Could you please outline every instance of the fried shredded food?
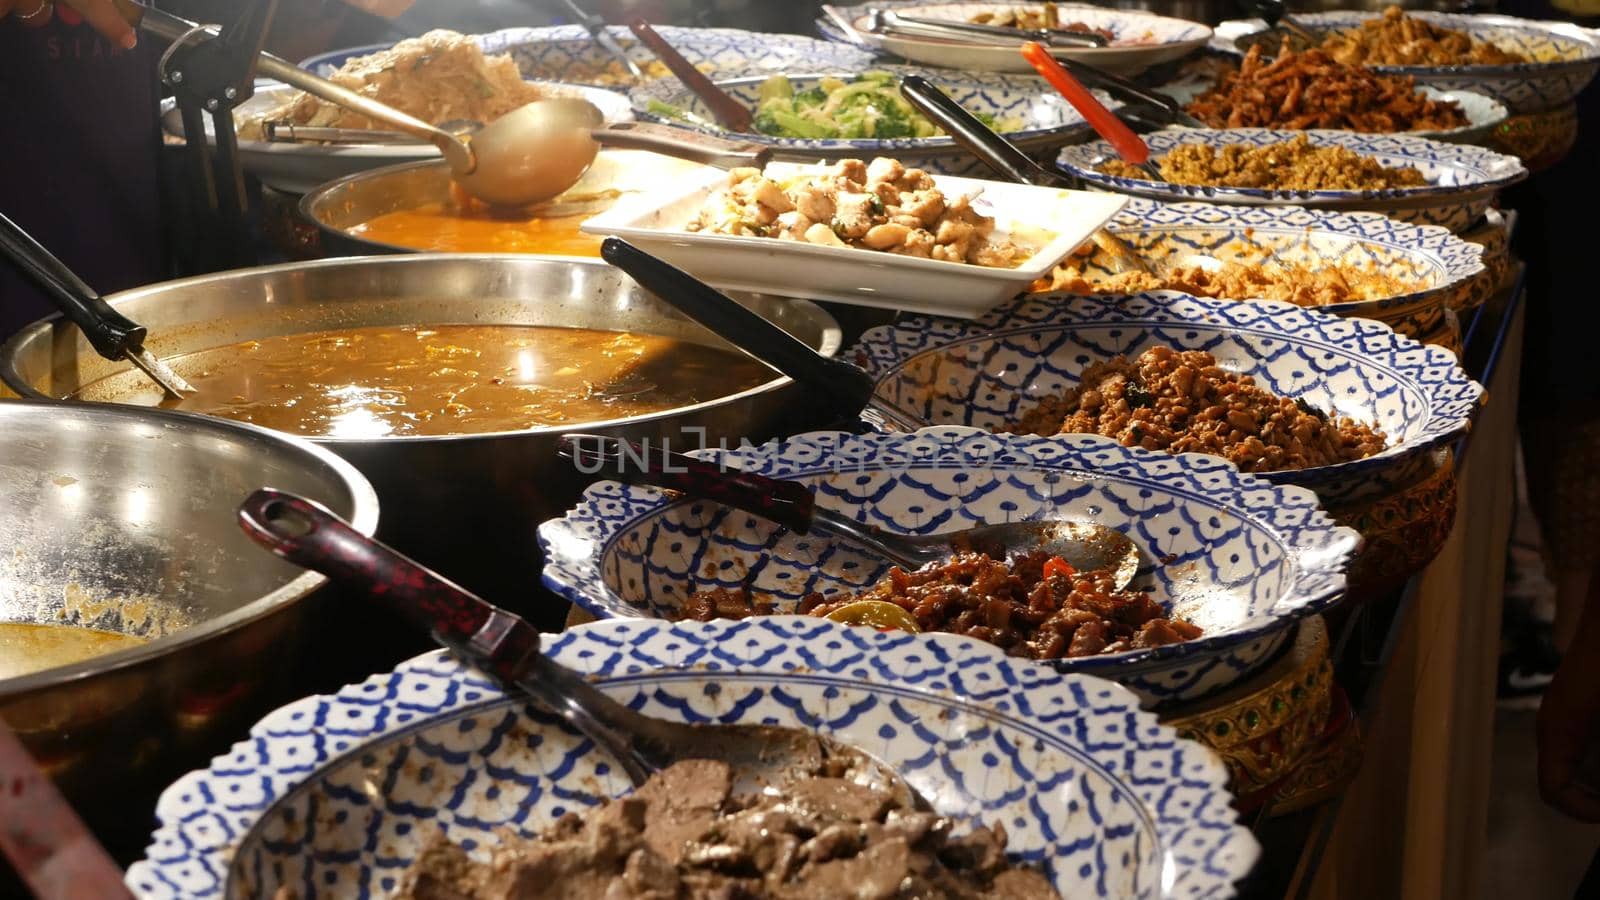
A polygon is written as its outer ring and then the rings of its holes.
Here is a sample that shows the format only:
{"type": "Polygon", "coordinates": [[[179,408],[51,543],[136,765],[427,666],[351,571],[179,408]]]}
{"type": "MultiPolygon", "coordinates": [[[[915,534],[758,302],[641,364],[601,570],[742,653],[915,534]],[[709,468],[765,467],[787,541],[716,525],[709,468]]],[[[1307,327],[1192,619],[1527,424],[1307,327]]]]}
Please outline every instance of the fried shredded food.
{"type": "Polygon", "coordinates": [[[687,231],[774,238],[830,246],[863,248],[896,254],[997,268],[1014,268],[1028,258],[1034,250],[993,236],[996,221],[973,210],[970,196],[946,197],[929,174],[888,158],[877,158],[869,165],[854,159],[842,160],[823,174],[806,175],[780,182],[767,178],[759,169],[744,167],[730,171],[727,190],[717,192],[695,218],[685,226],[687,231]]]}
{"type": "MultiPolygon", "coordinates": [[[[1341,146],[1313,146],[1305,135],[1298,135],[1290,140],[1263,146],[1232,144],[1219,147],[1203,144],[1181,144],[1154,161],[1162,178],[1172,184],[1281,190],[1379,190],[1418,186],[1428,183],[1420,171],[1410,167],[1387,167],[1374,159],[1341,146]]],[[[1098,167],[1103,172],[1121,177],[1147,178],[1143,171],[1120,160],[1111,160],[1098,167]]]]}
{"type": "Polygon", "coordinates": [[[1069,261],[1057,267],[1046,290],[1083,294],[1125,294],[1153,290],[1173,290],[1203,297],[1240,300],[1263,299],[1286,301],[1302,306],[1312,307],[1401,296],[1418,290],[1418,286],[1378,270],[1377,265],[1308,265],[1265,260],[1251,263],[1227,262],[1219,267],[1187,264],[1165,267],[1154,273],[1135,271],[1106,274],[1082,267],[1081,261],[1069,261]]]}
{"type": "MultiPolygon", "coordinates": [[[[441,29],[401,41],[393,47],[377,53],[350,59],[328,78],[360,94],[386,104],[434,125],[457,118],[488,122],[512,110],[545,97],[540,88],[524,81],[516,64],[508,54],[485,56],[471,37],[441,29]]],[[[388,128],[362,115],[305,93],[296,93],[288,102],[260,116],[241,122],[240,137],[261,140],[264,121],[285,119],[299,125],[361,129],[388,128]]]]}
{"type": "Polygon", "coordinates": [[[1257,127],[1305,129],[1340,129],[1371,133],[1448,130],[1470,124],[1455,101],[1431,99],[1418,90],[1410,77],[1380,75],[1367,68],[1342,64],[1320,49],[1295,52],[1286,39],[1277,57],[1268,62],[1259,44],[1251,47],[1238,69],[1224,72],[1216,85],[1186,106],[1189,113],[1209,126],[1219,128],[1257,127]]]}
{"type": "Polygon", "coordinates": [[[1527,57],[1503,49],[1491,43],[1474,39],[1468,34],[1446,28],[1407,14],[1398,6],[1388,6],[1381,16],[1364,22],[1357,28],[1336,32],[1325,37],[1319,47],[1339,62],[1350,65],[1367,65],[1404,66],[1503,65],[1528,62],[1527,57]]]}
{"type": "MultiPolygon", "coordinates": [[[[874,585],[858,592],[830,595],[810,594],[801,601],[798,612],[823,617],[864,600],[892,603],[914,617],[920,629],[969,636],[996,644],[1014,656],[1044,659],[1083,657],[1165,645],[1199,637],[1203,630],[1170,614],[1144,591],[1115,589],[1115,573],[1107,569],[1078,572],[1065,560],[1041,551],[1016,553],[1004,562],[981,552],[962,550],[945,560],[908,572],[896,566],[874,585]]],[[[745,589],[715,589],[693,593],[684,605],[684,617],[705,621],[717,618],[737,618],[772,613],[772,604],[755,598],[745,589]]]]}
{"type": "Polygon", "coordinates": [[[1153,347],[1132,360],[1123,355],[1087,367],[1077,388],[1043,399],[1017,421],[996,431],[1024,434],[1092,433],[1111,437],[1126,445],[1175,453],[1196,452],[1222,456],[1248,473],[1292,470],[1336,464],[1370,456],[1383,450],[1387,439],[1381,430],[1345,417],[1334,418],[1302,401],[1280,397],[1256,385],[1252,376],[1226,371],[1210,353],[1153,347]]]}

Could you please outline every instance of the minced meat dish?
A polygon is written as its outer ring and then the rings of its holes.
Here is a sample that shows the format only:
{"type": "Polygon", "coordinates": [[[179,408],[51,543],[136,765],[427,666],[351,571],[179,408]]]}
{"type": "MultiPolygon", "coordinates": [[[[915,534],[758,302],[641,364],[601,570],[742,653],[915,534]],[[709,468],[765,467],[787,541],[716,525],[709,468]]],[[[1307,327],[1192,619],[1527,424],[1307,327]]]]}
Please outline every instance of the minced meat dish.
{"type": "Polygon", "coordinates": [[[717,760],[684,760],[656,774],[632,793],[583,814],[567,813],[547,831],[529,840],[507,833],[483,863],[440,835],[427,844],[406,874],[396,897],[405,900],[808,900],[923,898],[958,900],[1061,900],[1042,873],[1010,862],[1005,855],[1006,833],[1000,823],[953,837],[951,819],[902,806],[886,791],[861,785],[830,773],[799,774],[779,791],[733,796],[731,769],[717,760]]]}
{"type": "Polygon", "coordinates": [[[1385,449],[1387,439],[1381,430],[1345,417],[1335,418],[1303,401],[1279,397],[1256,385],[1252,376],[1229,372],[1209,353],[1154,347],[1131,360],[1122,355],[1086,368],[1079,386],[1058,396],[1046,397],[1016,421],[998,431],[1022,434],[1092,433],[1115,438],[1125,445],[1175,453],[1194,452],[1223,456],[1248,473],[1291,470],[1330,465],[1368,457],[1385,449]]]}
{"type": "MultiPolygon", "coordinates": [[[[858,592],[825,596],[814,593],[801,600],[799,613],[823,616],[865,600],[892,603],[913,616],[920,630],[959,634],[995,643],[1011,655],[1040,659],[1080,657],[1172,644],[1200,636],[1201,628],[1170,616],[1156,600],[1143,591],[1115,589],[1112,570],[1076,571],[1066,561],[1043,552],[1017,553],[1004,562],[979,552],[959,551],[949,558],[908,573],[897,566],[875,585],[858,592]]],[[[744,590],[715,589],[691,595],[684,608],[686,619],[738,618],[772,612],[772,607],[744,590]]]]}

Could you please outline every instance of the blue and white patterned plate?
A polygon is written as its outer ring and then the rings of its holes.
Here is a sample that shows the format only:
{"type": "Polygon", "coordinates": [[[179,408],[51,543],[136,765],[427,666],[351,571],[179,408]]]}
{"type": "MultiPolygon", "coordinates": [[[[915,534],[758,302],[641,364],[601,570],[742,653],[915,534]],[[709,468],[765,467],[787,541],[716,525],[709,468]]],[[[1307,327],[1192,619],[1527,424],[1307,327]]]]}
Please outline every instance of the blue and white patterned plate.
{"type": "MultiPolygon", "coordinates": [[[[1377,213],[1310,210],[1297,207],[1225,207],[1199,203],[1161,203],[1136,198],[1106,227],[1156,269],[1201,260],[1256,263],[1266,255],[1260,248],[1269,248],[1281,262],[1317,268],[1336,264],[1369,271],[1417,286],[1410,292],[1380,299],[1327,305],[1318,308],[1337,316],[1369,318],[1384,322],[1401,334],[1459,352],[1459,327],[1449,310],[1466,304],[1466,298],[1486,275],[1482,246],[1457,237],[1442,227],[1404,224],[1377,213]]],[[[1122,268],[1091,242],[1070,260],[1091,279],[1115,276],[1122,268]]]]}
{"type": "MultiPolygon", "coordinates": [[[[1600,65],[1600,39],[1594,32],[1570,23],[1524,19],[1511,16],[1410,11],[1406,13],[1527,57],[1534,62],[1501,65],[1409,66],[1374,66],[1374,70],[1387,74],[1412,76],[1420,83],[1447,90],[1470,90],[1496,98],[1515,114],[1553,109],[1570,102],[1590,83],[1600,65]]],[[[1266,31],[1262,20],[1229,20],[1218,27],[1216,45],[1243,55],[1253,44],[1264,43],[1263,51],[1270,55],[1277,50],[1282,32],[1266,31]]],[[[1320,13],[1296,13],[1296,20],[1316,34],[1353,29],[1382,12],[1341,11],[1320,13]]]]}
{"type": "MultiPolygon", "coordinates": [[[[734,468],[813,484],[819,503],[895,533],[938,534],[989,523],[1056,518],[1093,522],[1123,531],[1140,547],[1144,563],[1134,585],[1149,590],[1165,607],[1206,630],[1199,639],[1157,648],[1050,662],[1055,668],[1116,679],[1153,704],[1204,697],[1266,666],[1291,634],[1293,621],[1331,606],[1344,593],[1344,570],[1359,539],[1354,531],[1333,526],[1310,491],[1273,486],[1214,456],[1157,454],[1093,435],[1052,438],[992,434],[976,428],[942,427],[907,434],[812,433],[724,454],[734,468]]],[[[591,487],[574,510],[538,530],[546,562],[542,580],[550,589],[599,617],[677,618],[685,596],[700,589],[748,587],[788,613],[810,592],[832,593],[866,587],[887,574],[888,563],[823,537],[793,534],[757,517],[706,501],[672,499],[658,490],[606,482],[591,487]]]]}
{"type": "MultiPolygon", "coordinates": [[[[1006,657],[992,646],[956,637],[882,634],[810,618],[785,617],[735,623],[604,622],[546,636],[545,651],[568,667],[591,674],[602,690],[648,714],[678,721],[775,723],[815,729],[856,745],[897,767],[944,815],[1005,825],[1013,855],[1043,868],[1065,898],[1228,898],[1259,856],[1259,846],[1231,808],[1224,767],[1207,748],[1178,738],[1114,684],[1006,657]]],[[[271,898],[284,886],[299,900],[387,896],[434,828],[471,849],[492,846],[502,825],[527,836],[549,826],[562,812],[586,810],[629,789],[615,761],[561,723],[504,696],[482,676],[437,652],[331,695],[306,697],[267,716],[230,753],[168,787],[157,808],[160,824],[145,855],[126,875],[133,893],[146,900],[271,898]]]]}
{"type": "MultiPolygon", "coordinates": [[[[694,65],[716,76],[825,69],[855,72],[871,67],[876,57],[873,53],[845,44],[786,34],[766,34],[733,29],[686,28],[661,25],[655,29],[694,65]]],[[[474,36],[484,53],[510,53],[526,78],[620,85],[627,83],[612,70],[620,68],[610,55],[596,45],[583,28],[571,25],[536,28],[513,28],[474,36]]],[[[327,52],[301,61],[301,67],[321,73],[331,71],[351,57],[386,49],[390,45],[376,45],[327,52]]],[[[607,31],[641,67],[654,62],[655,58],[626,27],[610,26],[607,31]]]]}
{"type": "MultiPolygon", "coordinates": [[[[1067,22],[1078,22],[1115,34],[1115,40],[1107,47],[1051,47],[1052,55],[1089,64],[1105,70],[1132,76],[1150,67],[1182,58],[1204,46],[1212,37],[1212,28],[1199,22],[1127,9],[1111,9],[1085,4],[1058,4],[1067,22]]],[[[865,5],[833,7],[836,17],[850,22],[849,35],[826,29],[823,34],[868,45],[919,64],[970,71],[1032,73],[1032,67],[1018,54],[1016,43],[930,39],[897,35],[873,35],[865,5]]],[[[962,22],[981,12],[1007,11],[1019,8],[1039,9],[1040,3],[925,3],[920,0],[876,0],[869,7],[895,10],[901,14],[962,22]]]]}
{"type": "Polygon", "coordinates": [[[998,308],[976,322],[915,315],[868,331],[844,357],[860,364],[878,381],[878,396],[932,422],[990,428],[1013,421],[1038,398],[1074,387],[1086,367],[1119,354],[1135,355],[1155,345],[1211,352],[1225,369],[1252,375],[1258,385],[1280,396],[1302,398],[1321,410],[1378,426],[1388,435],[1389,447],[1375,456],[1335,465],[1260,474],[1268,482],[1312,488],[1328,507],[1341,506],[1411,483],[1432,465],[1430,450],[1465,434],[1482,400],[1483,388],[1468,378],[1451,352],[1397,335],[1386,325],[1365,319],[1342,318],[1276,301],[1237,302],[1194,298],[1174,291],[1086,298],[1063,294],[1030,295],[998,308]]]}
{"type": "Polygon", "coordinates": [[[1096,167],[1117,156],[1108,143],[1097,141],[1063,148],[1057,159],[1058,167],[1094,187],[1167,201],[1188,199],[1228,205],[1266,206],[1289,205],[1328,209],[1373,211],[1409,223],[1443,226],[1457,232],[1476,224],[1501,190],[1526,178],[1527,170],[1518,158],[1483,148],[1404,135],[1373,135],[1327,130],[1301,131],[1245,128],[1237,129],[1182,129],[1157,132],[1144,136],[1153,156],[1159,157],[1179,146],[1198,143],[1218,148],[1231,145],[1266,146],[1304,135],[1314,146],[1340,146],[1394,168],[1409,167],[1420,171],[1427,184],[1386,190],[1343,190],[1293,191],[1182,185],[1103,173],[1096,167]]]}
{"type": "MultiPolygon", "coordinates": [[[[1087,124],[1075,108],[1037,79],[982,73],[945,74],[898,66],[878,66],[873,69],[899,76],[918,74],[928,77],[968,111],[991,116],[1012,143],[1045,159],[1074,134],[1088,134],[1087,124]]],[[[773,146],[779,159],[807,162],[892,155],[908,166],[917,166],[942,174],[985,176],[990,171],[949,137],[866,139],[802,139],[752,133],[738,135],[738,139],[773,146]]],[[[649,111],[652,100],[685,110],[710,121],[713,117],[703,101],[676,80],[663,80],[637,87],[631,94],[636,117],[669,125],[720,134],[726,131],[699,127],[649,111]]],[[[759,87],[767,75],[717,80],[717,84],[752,111],[757,107],[759,87]]],[[[849,80],[854,72],[828,72],[809,66],[788,74],[797,91],[813,87],[824,75],[849,80]]],[[[1121,104],[1101,95],[1102,102],[1112,109],[1121,104]]]]}

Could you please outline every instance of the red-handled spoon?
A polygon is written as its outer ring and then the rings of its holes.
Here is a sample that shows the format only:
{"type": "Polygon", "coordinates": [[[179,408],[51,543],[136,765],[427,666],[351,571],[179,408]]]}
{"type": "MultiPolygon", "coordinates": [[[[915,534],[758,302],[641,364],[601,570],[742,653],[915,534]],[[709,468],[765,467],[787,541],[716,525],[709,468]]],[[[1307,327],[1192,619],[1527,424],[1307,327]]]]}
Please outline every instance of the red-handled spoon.
{"type": "Polygon", "coordinates": [[[1149,160],[1150,152],[1146,143],[1069,72],[1042,46],[1035,41],[1022,44],[1021,53],[1034,69],[1081,113],[1090,126],[1108,142],[1125,161],[1141,168],[1156,181],[1164,181],[1149,160]]]}
{"type": "Polygon", "coordinates": [[[719,124],[733,132],[748,133],[752,131],[752,115],[750,110],[716,85],[662,37],[643,18],[635,17],[626,22],[629,28],[667,67],[681,81],[706,104],[719,124]]]}

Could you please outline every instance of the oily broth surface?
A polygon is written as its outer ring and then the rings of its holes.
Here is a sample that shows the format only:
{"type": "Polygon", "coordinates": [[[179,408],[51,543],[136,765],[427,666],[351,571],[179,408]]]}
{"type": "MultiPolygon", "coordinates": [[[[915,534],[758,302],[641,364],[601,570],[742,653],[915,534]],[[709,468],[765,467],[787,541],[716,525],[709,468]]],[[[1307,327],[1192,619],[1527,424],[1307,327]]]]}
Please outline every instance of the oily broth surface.
{"type": "Polygon", "coordinates": [[[60,624],[0,623],[0,681],[70,664],[137,646],[146,642],[144,638],[112,632],[60,624]]]}
{"type": "Polygon", "coordinates": [[[594,257],[600,257],[601,236],[580,233],[579,228],[593,213],[564,216],[509,218],[485,211],[463,211],[445,203],[429,203],[416,208],[382,214],[349,230],[351,234],[375,242],[427,251],[456,252],[503,252],[594,257]]]}
{"type": "Polygon", "coordinates": [[[200,351],[166,360],[198,390],[178,403],[164,402],[160,392],[138,371],[122,372],[88,385],[73,396],[82,400],[150,405],[221,416],[307,437],[364,438],[485,433],[589,422],[653,413],[722,397],[755,387],[776,376],[766,367],[742,355],[666,337],[575,328],[511,325],[435,325],[364,327],[279,336],[200,351]]]}

